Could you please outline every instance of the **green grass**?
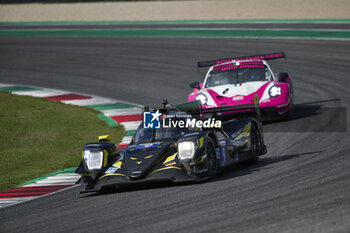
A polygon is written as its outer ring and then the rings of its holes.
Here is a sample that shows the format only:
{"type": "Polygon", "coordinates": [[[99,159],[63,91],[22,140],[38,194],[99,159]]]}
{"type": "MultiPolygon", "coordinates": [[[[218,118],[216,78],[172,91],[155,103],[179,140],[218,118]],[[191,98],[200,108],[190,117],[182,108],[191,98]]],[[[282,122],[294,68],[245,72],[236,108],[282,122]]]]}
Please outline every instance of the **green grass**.
{"type": "Polygon", "coordinates": [[[0,191],[9,189],[28,180],[53,172],[66,168],[78,166],[82,155],[82,147],[89,142],[96,142],[98,135],[110,134],[113,142],[120,142],[124,134],[123,126],[109,127],[106,122],[98,118],[96,110],[63,104],[59,102],[54,102],[41,98],[18,96],[4,92],[0,92],[0,191]]]}
{"type": "Polygon", "coordinates": [[[192,28],[194,29],[180,28],[171,29],[165,28],[153,28],[145,29],[141,28],[129,29],[131,28],[123,29],[81,29],[37,29],[33,30],[29,29],[6,29],[0,30],[0,36],[8,36],[51,37],[132,37],[189,37],[204,38],[209,37],[216,38],[220,37],[233,38],[259,38],[257,37],[266,38],[312,38],[335,39],[350,39],[350,31],[341,29],[337,30],[307,29],[308,30],[300,29],[281,29],[277,30],[271,29],[238,29],[216,28],[192,28]]]}

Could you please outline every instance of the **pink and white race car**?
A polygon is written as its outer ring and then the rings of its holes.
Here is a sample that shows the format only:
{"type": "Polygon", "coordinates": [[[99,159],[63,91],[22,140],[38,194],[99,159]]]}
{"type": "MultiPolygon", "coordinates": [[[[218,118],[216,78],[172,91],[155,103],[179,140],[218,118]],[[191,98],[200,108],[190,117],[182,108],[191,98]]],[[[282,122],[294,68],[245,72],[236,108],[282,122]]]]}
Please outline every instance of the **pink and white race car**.
{"type": "Polygon", "coordinates": [[[190,85],[193,91],[188,97],[188,101],[192,101],[197,100],[201,101],[203,108],[225,107],[246,104],[250,104],[254,102],[254,97],[258,95],[261,112],[263,120],[275,119],[280,117],[291,116],[293,111],[293,89],[291,77],[286,73],[281,73],[275,75],[266,61],[274,59],[285,58],[285,52],[275,53],[242,57],[221,59],[208,61],[202,61],[197,64],[198,68],[203,67],[210,67],[203,83],[194,82],[190,85]]]}

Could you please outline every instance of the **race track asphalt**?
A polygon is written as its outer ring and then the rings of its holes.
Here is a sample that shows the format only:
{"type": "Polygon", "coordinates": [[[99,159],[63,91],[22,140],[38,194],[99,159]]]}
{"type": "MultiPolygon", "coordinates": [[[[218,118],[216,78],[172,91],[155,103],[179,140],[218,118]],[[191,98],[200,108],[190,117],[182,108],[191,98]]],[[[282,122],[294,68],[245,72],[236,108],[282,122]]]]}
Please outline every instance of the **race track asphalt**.
{"type": "Polygon", "coordinates": [[[145,105],[158,106],[163,98],[167,98],[171,104],[185,102],[190,91],[189,84],[193,81],[201,81],[205,73],[196,71],[196,61],[201,60],[279,51],[287,52],[287,60],[269,62],[275,72],[287,71],[293,77],[296,107],[296,119],[289,121],[264,124],[265,136],[268,153],[255,165],[235,167],[206,183],[175,186],[169,185],[143,187],[119,190],[103,195],[79,194],[79,187],[24,203],[0,209],[0,232],[186,232],[350,232],[350,152],[349,117],[350,99],[349,82],[350,45],[349,41],[334,40],[250,39],[188,38],[64,38],[0,37],[0,82],[30,85],[68,90],[119,99],[145,105]]]}

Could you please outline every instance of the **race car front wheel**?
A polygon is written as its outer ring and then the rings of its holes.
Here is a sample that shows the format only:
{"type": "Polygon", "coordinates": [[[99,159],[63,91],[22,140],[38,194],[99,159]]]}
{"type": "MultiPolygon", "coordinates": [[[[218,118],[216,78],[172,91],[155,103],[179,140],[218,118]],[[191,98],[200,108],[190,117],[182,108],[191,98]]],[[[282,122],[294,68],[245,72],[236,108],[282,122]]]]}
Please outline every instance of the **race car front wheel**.
{"type": "Polygon", "coordinates": [[[209,138],[208,137],[207,154],[207,159],[208,173],[209,177],[212,177],[217,173],[218,167],[216,155],[216,153],[213,140],[209,138]]]}

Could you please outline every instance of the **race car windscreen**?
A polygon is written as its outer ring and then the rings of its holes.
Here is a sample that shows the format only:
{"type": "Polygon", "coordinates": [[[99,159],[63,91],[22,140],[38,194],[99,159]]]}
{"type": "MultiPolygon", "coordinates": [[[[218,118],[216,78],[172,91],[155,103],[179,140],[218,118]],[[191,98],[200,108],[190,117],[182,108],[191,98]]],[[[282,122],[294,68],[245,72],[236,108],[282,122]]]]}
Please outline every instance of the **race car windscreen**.
{"type": "Polygon", "coordinates": [[[206,88],[211,87],[219,86],[221,85],[236,84],[249,82],[262,81],[268,81],[271,79],[271,75],[269,70],[265,67],[263,68],[240,68],[224,70],[222,69],[212,70],[209,74],[206,81],[205,86],[206,88]]]}
{"type": "Polygon", "coordinates": [[[170,140],[174,140],[180,137],[186,132],[190,131],[193,129],[185,128],[174,127],[164,128],[163,127],[156,129],[151,129],[143,128],[142,125],[141,125],[136,132],[133,139],[132,144],[140,144],[145,143],[158,142],[170,140]]]}

